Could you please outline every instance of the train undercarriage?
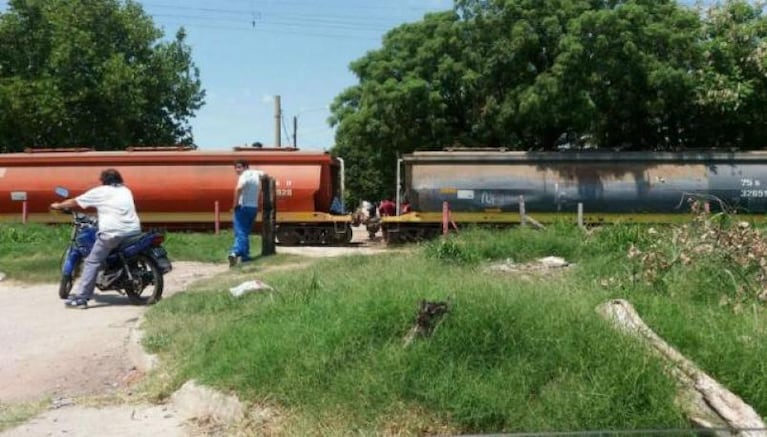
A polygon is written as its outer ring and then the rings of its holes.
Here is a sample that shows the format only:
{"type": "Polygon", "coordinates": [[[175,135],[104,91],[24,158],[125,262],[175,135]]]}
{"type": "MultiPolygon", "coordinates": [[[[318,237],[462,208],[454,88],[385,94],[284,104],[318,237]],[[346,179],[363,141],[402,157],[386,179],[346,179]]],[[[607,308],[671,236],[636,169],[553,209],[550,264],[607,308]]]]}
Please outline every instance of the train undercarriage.
{"type": "Polygon", "coordinates": [[[276,237],[278,244],[286,246],[309,245],[343,245],[352,242],[353,232],[349,222],[332,222],[330,223],[281,223],[276,226],[276,237]]]}
{"type": "Polygon", "coordinates": [[[442,233],[441,224],[437,223],[386,223],[381,228],[382,235],[387,244],[395,244],[410,243],[433,239],[437,237],[442,233]]]}

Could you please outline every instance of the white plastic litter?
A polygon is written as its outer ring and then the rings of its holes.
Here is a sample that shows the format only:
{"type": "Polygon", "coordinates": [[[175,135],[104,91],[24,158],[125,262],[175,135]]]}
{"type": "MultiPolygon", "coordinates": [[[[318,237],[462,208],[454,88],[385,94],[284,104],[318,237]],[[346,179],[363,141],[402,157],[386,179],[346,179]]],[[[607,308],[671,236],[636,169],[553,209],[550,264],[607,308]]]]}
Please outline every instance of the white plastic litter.
{"type": "Polygon", "coordinates": [[[548,256],[538,260],[544,267],[549,268],[567,267],[570,263],[560,257],[552,256],[548,256]]]}
{"type": "Polygon", "coordinates": [[[269,285],[259,280],[251,280],[242,283],[235,287],[229,289],[230,293],[235,297],[239,297],[247,293],[258,291],[273,291],[273,288],[269,285]]]}
{"type": "Polygon", "coordinates": [[[5,279],[6,275],[5,273],[1,272],[0,273],[0,281],[3,281],[5,279]]]}

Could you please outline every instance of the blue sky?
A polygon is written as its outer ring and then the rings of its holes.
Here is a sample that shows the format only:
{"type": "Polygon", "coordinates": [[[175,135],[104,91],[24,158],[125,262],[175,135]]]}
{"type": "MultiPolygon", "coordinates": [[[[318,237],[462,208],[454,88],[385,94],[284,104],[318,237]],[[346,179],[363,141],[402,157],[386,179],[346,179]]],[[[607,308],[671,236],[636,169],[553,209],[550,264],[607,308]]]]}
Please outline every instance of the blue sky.
{"type": "MultiPolygon", "coordinates": [[[[195,143],[203,150],[225,149],[258,141],[267,146],[276,145],[274,96],[280,95],[282,112],[281,146],[293,145],[293,118],[297,116],[297,140],[299,148],[306,150],[328,150],[334,145],[334,133],[327,123],[330,113],[328,109],[334,98],[346,88],[357,83],[357,79],[349,70],[349,64],[371,50],[380,48],[383,34],[400,24],[421,20],[425,13],[453,8],[453,0],[136,0],[170,39],[183,26],[206,93],[206,103],[191,121],[195,143]]],[[[8,0],[0,0],[0,13],[7,9],[8,0]]]]}
{"type": "Polygon", "coordinates": [[[380,47],[382,37],[386,31],[402,23],[420,20],[426,12],[449,9],[453,6],[452,0],[216,0],[140,0],[145,10],[170,37],[183,25],[187,31],[189,44],[207,94],[205,106],[199,110],[192,124],[195,141],[203,150],[223,149],[259,141],[267,147],[276,144],[274,95],[280,95],[282,112],[281,145],[293,145],[293,116],[298,118],[297,141],[299,148],[306,150],[327,150],[334,144],[334,135],[326,120],[330,114],[328,106],[342,90],[357,83],[357,78],[349,71],[349,64],[369,51],[380,47]]]}
{"type": "MultiPolygon", "coordinates": [[[[201,79],[207,94],[206,105],[199,110],[192,124],[195,141],[202,149],[220,149],[259,141],[267,147],[276,144],[274,95],[280,95],[282,112],[281,145],[293,145],[293,117],[298,117],[297,142],[300,149],[327,150],[334,145],[334,133],[327,123],[328,107],[336,96],[346,88],[357,83],[357,79],[349,70],[349,64],[371,50],[380,48],[383,34],[397,25],[422,19],[425,13],[453,8],[453,0],[215,0],[138,0],[170,37],[182,25],[186,28],[195,61],[201,72],[201,79]]],[[[682,0],[681,4],[693,4],[695,0],[682,0]]]]}
{"type": "MultiPolygon", "coordinates": [[[[202,84],[207,93],[206,103],[191,121],[195,141],[202,150],[225,149],[258,141],[269,147],[276,143],[274,96],[280,95],[282,116],[280,141],[282,146],[293,145],[293,118],[298,117],[297,141],[299,148],[306,150],[328,150],[334,145],[334,133],[327,123],[329,105],[342,90],[357,83],[357,79],[349,70],[349,64],[369,51],[379,48],[384,34],[397,25],[420,20],[425,13],[449,9],[454,5],[451,0],[137,0],[169,38],[182,26],[186,29],[195,64],[200,70],[202,84]]],[[[6,8],[8,0],[0,0],[0,12],[6,8]]],[[[688,5],[694,1],[681,1],[688,5]]]]}

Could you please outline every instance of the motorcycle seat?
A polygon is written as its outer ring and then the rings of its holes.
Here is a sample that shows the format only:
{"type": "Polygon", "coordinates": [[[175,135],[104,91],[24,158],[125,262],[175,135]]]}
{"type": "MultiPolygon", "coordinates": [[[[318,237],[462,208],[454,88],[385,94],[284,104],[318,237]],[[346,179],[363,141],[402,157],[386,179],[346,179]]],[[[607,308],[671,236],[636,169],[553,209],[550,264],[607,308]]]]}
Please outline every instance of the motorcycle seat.
{"type": "Polygon", "coordinates": [[[142,238],[147,234],[142,232],[142,233],[137,234],[127,237],[123,240],[120,243],[118,247],[122,249],[135,243],[142,239],[142,238]]]}

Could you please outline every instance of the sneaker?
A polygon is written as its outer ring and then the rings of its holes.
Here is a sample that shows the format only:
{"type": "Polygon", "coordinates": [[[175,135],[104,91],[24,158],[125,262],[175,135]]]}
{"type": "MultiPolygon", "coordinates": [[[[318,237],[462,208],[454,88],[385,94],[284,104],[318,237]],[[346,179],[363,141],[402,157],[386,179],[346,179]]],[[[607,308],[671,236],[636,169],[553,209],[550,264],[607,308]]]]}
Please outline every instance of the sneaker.
{"type": "Polygon", "coordinates": [[[75,309],[88,309],[88,300],[83,298],[77,297],[71,297],[65,301],[65,307],[75,309]]]}
{"type": "Polygon", "coordinates": [[[232,253],[228,255],[229,268],[230,267],[234,267],[239,262],[239,258],[236,254],[232,253]]]}

